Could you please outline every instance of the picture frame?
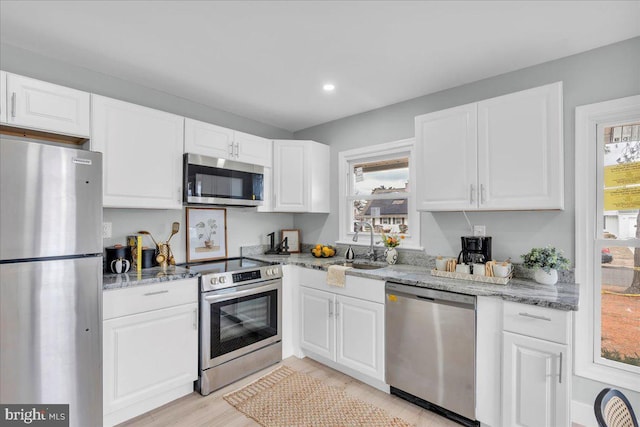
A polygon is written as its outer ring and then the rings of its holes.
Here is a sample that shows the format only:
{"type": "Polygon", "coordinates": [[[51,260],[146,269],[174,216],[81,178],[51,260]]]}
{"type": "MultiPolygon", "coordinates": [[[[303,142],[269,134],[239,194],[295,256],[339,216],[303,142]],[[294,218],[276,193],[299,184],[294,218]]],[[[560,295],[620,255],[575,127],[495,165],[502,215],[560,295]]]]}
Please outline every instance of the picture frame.
{"type": "Polygon", "coordinates": [[[300,230],[296,229],[282,229],[281,232],[281,241],[283,241],[285,237],[288,238],[289,253],[300,253],[300,230]]]}
{"type": "Polygon", "coordinates": [[[186,242],[186,257],[187,263],[194,262],[217,260],[227,258],[227,241],[226,208],[212,208],[186,207],[186,227],[187,231],[186,242]]]}

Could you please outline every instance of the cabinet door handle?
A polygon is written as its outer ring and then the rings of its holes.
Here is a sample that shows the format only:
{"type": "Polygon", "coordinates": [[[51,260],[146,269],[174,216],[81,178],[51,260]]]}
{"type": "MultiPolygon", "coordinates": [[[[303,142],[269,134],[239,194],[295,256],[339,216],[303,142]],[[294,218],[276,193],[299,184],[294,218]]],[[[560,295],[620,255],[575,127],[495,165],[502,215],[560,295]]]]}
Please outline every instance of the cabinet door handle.
{"type": "Polygon", "coordinates": [[[14,92],[12,93],[11,102],[11,114],[12,118],[15,118],[16,116],[16,93],[14,92]]]}
{"type": "Polygon", "coordinates": [[[537,315],[530,314],[525,312],[520,312],[519,315],[525,317],[536,319],[538,320],[551,321],[552,319],[548,317],[537,315]]]}
{"type": "Polygon", "coordinates": [[[233,157],[234,153],[234,144],[233,142],[229,144],[229,156],[232,157],[233,157]]]}
{"type": "Polygon", "coordinates": [[[485,203],[485,189],[484,184],[480,184],[480,203],[483,204],[485,203]]]}
{"type": "Polygon", "coordinates": [[[559,382],[561,385],[562,381],[563,361],[563,352],[560,352],[559,361],[559,382]]]}
{"type": "Polygon", "coordinates": [[[472,184],[470,184],[470,204],[473,205],[474,201],[474,185],[472,184]]]}
{"type": "Polygon", "coordinates": [[[333,315],[333,302],[330,298],[328,301],[329,307],[329,317],[332,317],[333,315]]]}
{"type": "Polygon", "coordinates": [[[196,307],[193,312],[194,313],[193,324],[193,329],[197,330],[198,328],[198,310],[196,307]]]}
{"type": "Polygon", "coordinates": [[[238,158],[239,156],[239,143],[235,143],[235,157],[238,158]]]}
{"type": "Polygon", "coordinates": [[[162,294],[169,293],[169,291],[167,290],[164,290],[160,291],[153,292],[147,293],[145,293],[144,296],[150,296],[162,294]]]}

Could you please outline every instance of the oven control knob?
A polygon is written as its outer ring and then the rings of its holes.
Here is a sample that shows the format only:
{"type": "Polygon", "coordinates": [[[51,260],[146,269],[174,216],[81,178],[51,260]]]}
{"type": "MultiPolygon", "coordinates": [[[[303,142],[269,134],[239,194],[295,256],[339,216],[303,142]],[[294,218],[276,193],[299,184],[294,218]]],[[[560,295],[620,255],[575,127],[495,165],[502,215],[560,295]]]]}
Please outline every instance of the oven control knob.
{"type": "Polygon", "coordinates": [[[266,275],[269,276],[273,275],[273,269],[271,268],[267,268],[266,271],[266,275]]]}
{"type": "Polygon", "coordinates": [[[211,286],[212,285],[216,285],[218,281],[218,278],[216,277],[214,277],[210,279],[211,286]]]}
{"type": "Polygon", "coordinates": [[[219,282],[220,284],[224,284],[226,281],[226,277],[223,276],[219,278],[219,282]]]}

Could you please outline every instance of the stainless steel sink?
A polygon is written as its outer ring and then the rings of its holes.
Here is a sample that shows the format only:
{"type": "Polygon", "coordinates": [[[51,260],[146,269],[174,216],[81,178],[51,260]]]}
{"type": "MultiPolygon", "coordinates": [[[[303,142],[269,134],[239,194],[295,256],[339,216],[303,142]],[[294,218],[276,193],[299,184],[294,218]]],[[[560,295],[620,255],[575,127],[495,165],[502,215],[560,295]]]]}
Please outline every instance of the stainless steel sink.
{"type": "Polygon", "coordinates": [[[369,270],[373,270],[383,268],[387,265],[378,264],[360,263],[354,263],[344,262],[342,263],[337,263],[337,265],[342,265],[346,267],[350,267],[356,269],[369,270]]]}

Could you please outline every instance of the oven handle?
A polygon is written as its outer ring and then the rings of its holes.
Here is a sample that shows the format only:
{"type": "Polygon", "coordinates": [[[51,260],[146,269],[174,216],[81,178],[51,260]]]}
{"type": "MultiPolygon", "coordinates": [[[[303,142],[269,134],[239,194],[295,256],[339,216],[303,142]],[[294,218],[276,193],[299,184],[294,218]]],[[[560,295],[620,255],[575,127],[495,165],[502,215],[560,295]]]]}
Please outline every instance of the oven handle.
{"type": "Polygon", "coordinates": [[[240,297],[252,295],[278,289],[281,289],[281,280],[274,280],[276,281],[271,281],[266,284],[258,284],[257,286],[246,289],[230,291],[227,290],[235,288],[227,288],[224,293],[220,294],[213,292],[208,293],[203,296],[204,301],[211,303],[214,303],[231,299],[235,299],[240,297]]]}

